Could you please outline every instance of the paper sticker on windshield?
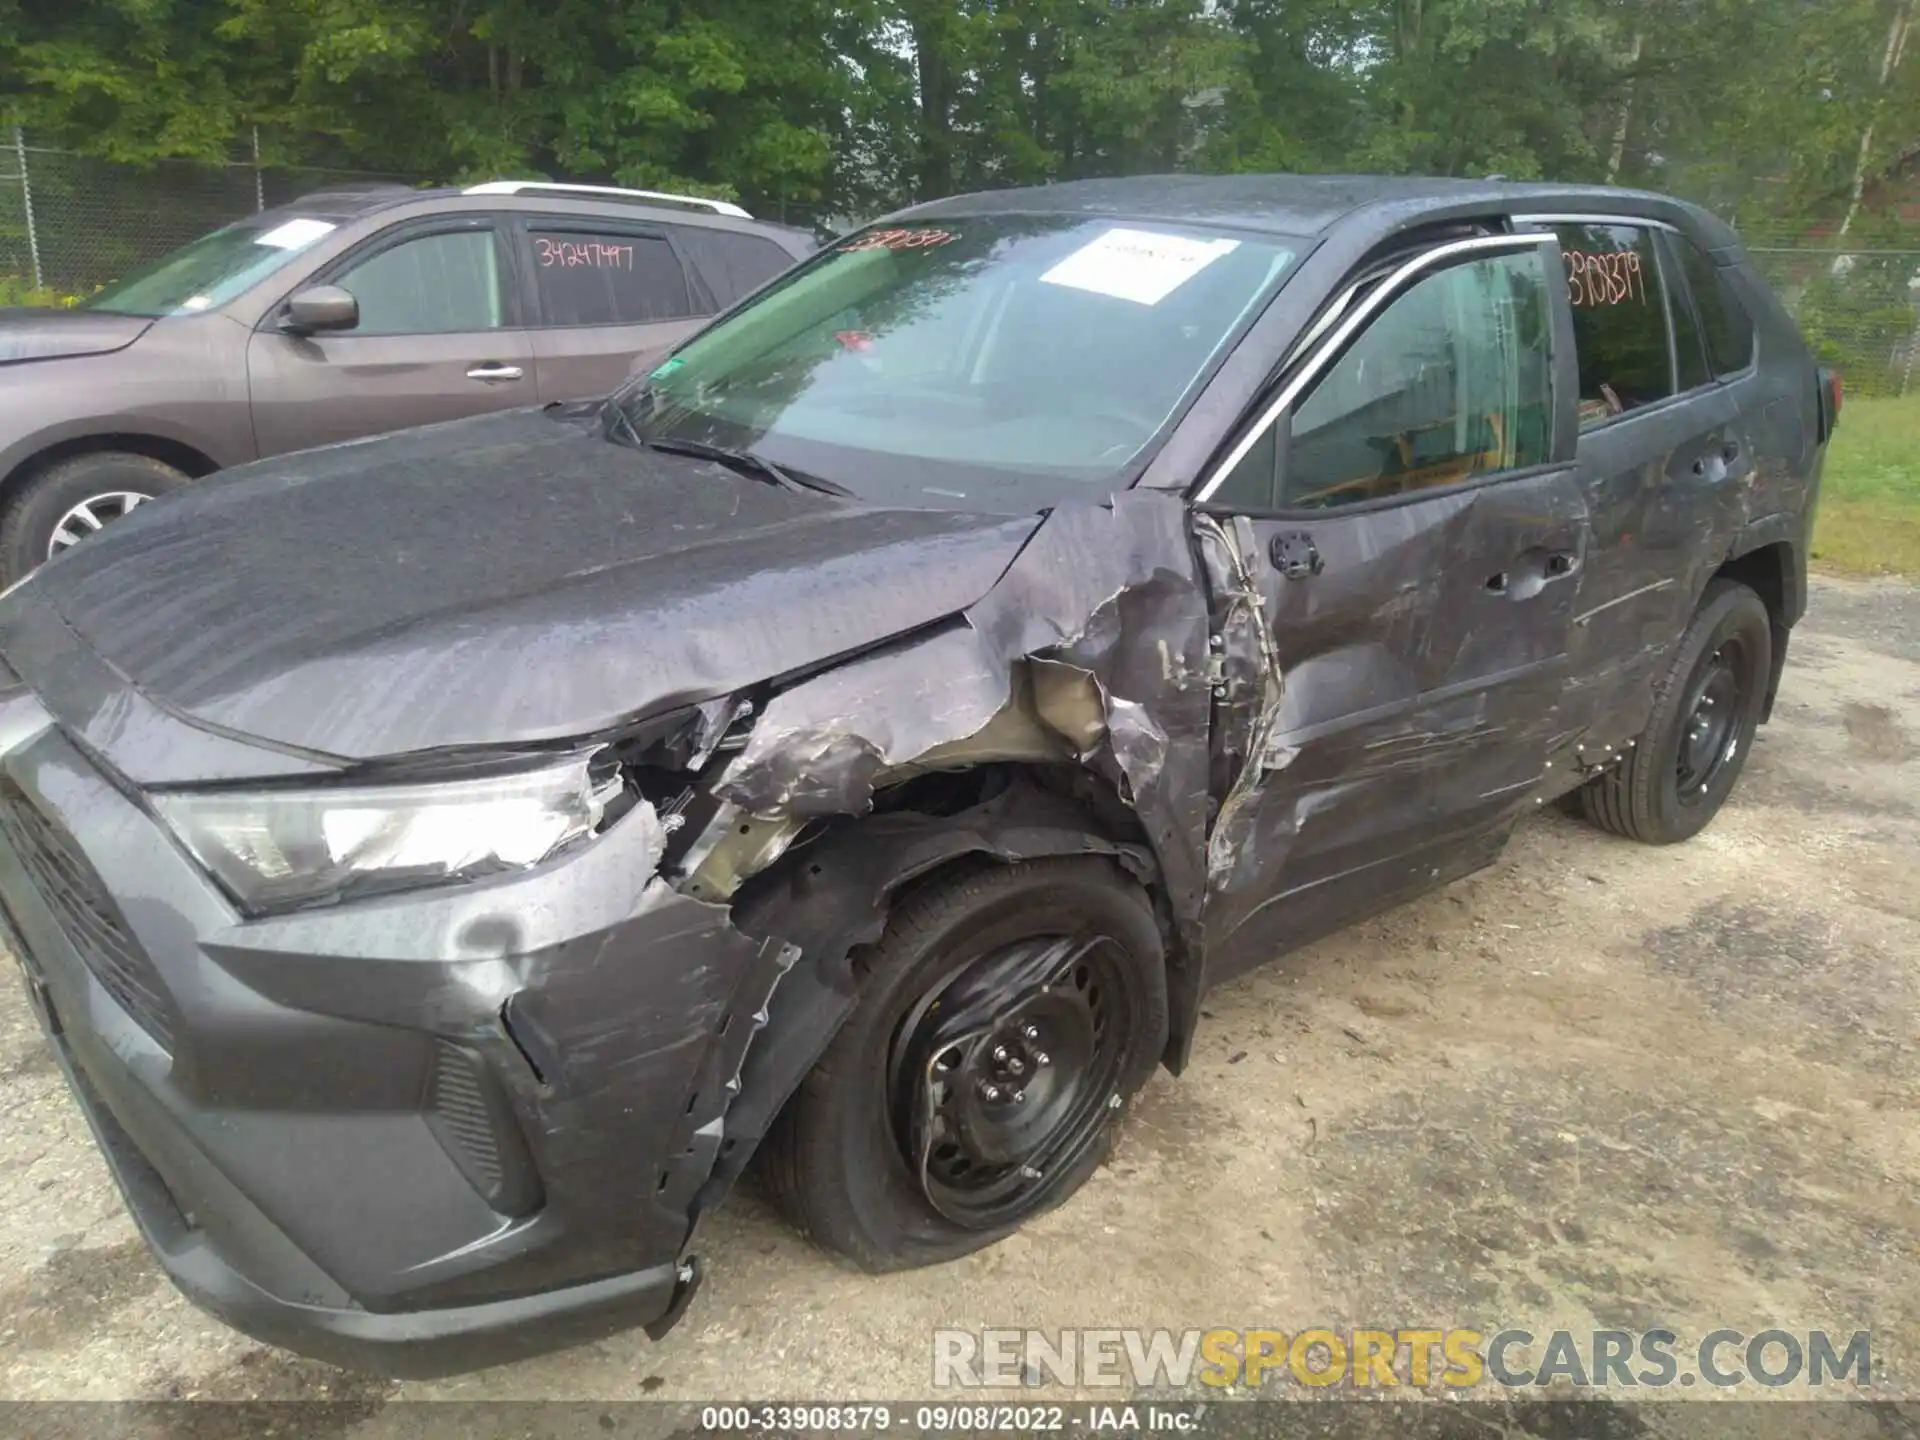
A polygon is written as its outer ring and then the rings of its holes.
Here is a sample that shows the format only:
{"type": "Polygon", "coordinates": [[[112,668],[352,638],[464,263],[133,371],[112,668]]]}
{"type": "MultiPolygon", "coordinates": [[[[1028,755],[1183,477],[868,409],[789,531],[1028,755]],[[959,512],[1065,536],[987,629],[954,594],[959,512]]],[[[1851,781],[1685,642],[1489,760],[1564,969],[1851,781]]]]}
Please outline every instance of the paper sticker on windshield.
{"type": "Polygon", "coordinates": [[[1208,240],[1123,228],[1109,229],[1040,276],[1042,282],[1099,293],[1145,305],[1155,305],[1211,263],[1237,248],[1240,241],[1228,239],[1208,240]]]}
{"type": "Polygon", "coordinates": [[[310,218],[297,218],[285,222],[257,237],[255,244],[291,250],[307,246],[338,227],[334,223],[310,218]]]}

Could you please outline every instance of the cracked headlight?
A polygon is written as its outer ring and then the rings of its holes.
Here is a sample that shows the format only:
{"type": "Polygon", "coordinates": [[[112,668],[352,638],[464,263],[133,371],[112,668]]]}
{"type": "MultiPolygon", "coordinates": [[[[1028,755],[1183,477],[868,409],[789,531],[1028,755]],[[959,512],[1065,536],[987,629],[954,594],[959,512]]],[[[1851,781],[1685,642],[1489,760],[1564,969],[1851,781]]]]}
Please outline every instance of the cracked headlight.
{"type": "Polygon", "coordinates": [[[337,899],[370,891],[408,888],[529,868],[594,832],[622,783],[613,762],[580,755],[534,770],[439,782],[153,795],[154,806],[196,858],[245,910],[256,913],[337,899]]]}

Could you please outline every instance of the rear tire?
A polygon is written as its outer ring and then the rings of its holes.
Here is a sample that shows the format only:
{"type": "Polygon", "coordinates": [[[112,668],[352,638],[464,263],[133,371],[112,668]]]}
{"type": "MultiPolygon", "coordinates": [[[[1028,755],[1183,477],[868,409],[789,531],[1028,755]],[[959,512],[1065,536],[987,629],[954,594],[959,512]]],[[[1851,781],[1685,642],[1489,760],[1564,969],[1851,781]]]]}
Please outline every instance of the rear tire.
{"type": "Polygon", "coordinates": [[[1659,684],[1647,729],[1620,763],[1573,794],[1573,805],[1582,818],[1606,831],[1649,844],[1671,844],[1693,837],[1713,818],[1738,779],[1758,725],[1771,666],[1771,626],[1767,608],[1753,591],[1734,581],[1714,580],[1709,585],[1659,684]]]}
{"type": "Polygon", "coordinates": [[[49,559],[54,537],[65,520],[74,533],[88,529],[84,520],[68,520],[80,506],[92,505],[92,512],[103,525],[125,511],[125,503],[110,497],[135,496],[147,501],[190,483],[190,476],[146,455],[106,450],[78,455],[49,464],[28,480],[0,520],[0,583],[12,584],[49,559]]]}
{"type": "Polygon", "coordinates": [[[1164,1049],[1168,1022],[1163,945],[1152,907],[1140,888],[1106,860],[1075,857],[1026,862],[939,879],[897,905],[881,940],[856,960],[862,988],[855,1010],[780,1116],[760,1151],[761,1174],[778,1209],[812,1242],[875,1273],[944,1262],[989,1245],[1072,1195],[1105,1157],[1122,1104],[1146,1081],[1164,1049]]]}

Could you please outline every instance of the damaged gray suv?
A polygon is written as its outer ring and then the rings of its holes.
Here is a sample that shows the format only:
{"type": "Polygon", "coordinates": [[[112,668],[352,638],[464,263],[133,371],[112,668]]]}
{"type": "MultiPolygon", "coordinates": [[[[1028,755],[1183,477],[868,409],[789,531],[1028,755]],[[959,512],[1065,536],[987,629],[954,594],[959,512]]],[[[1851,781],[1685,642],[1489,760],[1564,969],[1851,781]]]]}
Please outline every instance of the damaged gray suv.
{"type": "Polygon", "coordinates": [[[1688,838],[1721,806],[1771,705],[1804,596],[1808,523],[1839,395],[1720,221],[1643,192],[1474,182],[1202,177],[1079,183],[930,203],[846,238],[744,300],[611,400],[486,416],[256,463],[139,510],[0,600],[0,903],[36,1010],[151,1248],[189,1296],[251,1335],[353,1367],[442,1374],[681,1315],[700,1279],[694,1236],[753,1158],[781,1209],[815,1242],[874,1271],[935,1263],[987,1245],[1075,1192],[1156,1064],[1182,1069],[1208,988],[1347,922],[1486,865],[1536,806],[1562,800],[1603,828],[1654,844],[1688,838]]]}

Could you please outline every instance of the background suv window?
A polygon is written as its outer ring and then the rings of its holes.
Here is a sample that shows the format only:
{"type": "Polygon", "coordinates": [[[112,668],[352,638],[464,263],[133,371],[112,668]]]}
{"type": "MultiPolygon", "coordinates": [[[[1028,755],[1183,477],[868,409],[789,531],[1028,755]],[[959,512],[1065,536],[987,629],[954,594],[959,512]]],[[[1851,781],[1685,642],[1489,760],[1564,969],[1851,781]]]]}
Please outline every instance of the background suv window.
{"type": "Polygon", "coordinates": [[[686,271],[666,238],[638,232],[571,228],[534,230],[529,233],[530,263],[546,324],[556,326],[637,324],[689,318],[711,308],[697,304],[686,271]]]}
{"type": "Polygon", "coordinates": [[[370,335],[453,333],[498,329],[502,324],[502,295],[497,251],[492,230],[473,229],[424,235],[392,246],[350,267],[334,282],[356,296],[361,316],[353,334],[370,335]]]}
{"type": "Polygon", "coordinates": [[[1579,380],[1579,416],[1582,427],[1602,423],[1622,413],[1675,394],[1668,337],[1667,306],[1650,230],[1633,226],[1588,224],[1557,226],[1572,307],[1579,380]]]}
{"type": "Polygon", "coordinates": [[[1295,409],[1284,460],[1283,504],[1289,507],[1323,507],[1355,503],[1459,482],[1480,474],[1546,463],[1551,447],[1551,333],[1543,254],[1536,249],[1457,265],[1419,281],[1375,317],[1295,409]]]}
{"type": "Polygon", "coordinates": [[[772,241],[760,236],[723,230],[677,226],[675,238],[722,308],[751,293],[794,263],[793,257],[772,241]]]}

